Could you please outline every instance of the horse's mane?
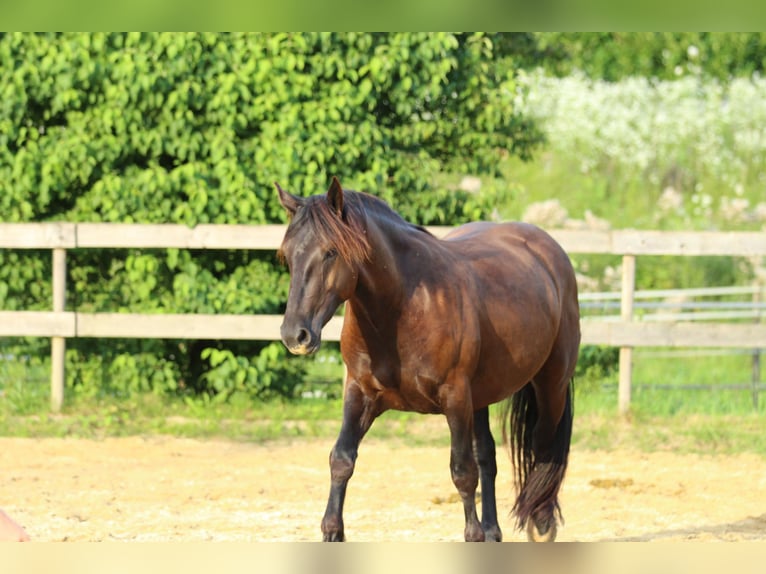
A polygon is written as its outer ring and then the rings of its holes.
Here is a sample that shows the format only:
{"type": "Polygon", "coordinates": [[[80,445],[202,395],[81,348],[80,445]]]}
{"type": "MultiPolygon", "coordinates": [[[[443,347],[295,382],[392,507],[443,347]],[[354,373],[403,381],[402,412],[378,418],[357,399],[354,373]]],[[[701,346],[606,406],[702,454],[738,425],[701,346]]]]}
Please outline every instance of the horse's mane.
{"type": "Polygon", "coordinates": [[[296,216],[302,218],[306,217],[306,223],[311,226],[319,242],[331,245],[343,259],[350,263],[357,264],[369,259],[371,247],[368,240],[366,222],[367,218],[405,228],[414,229],[428,233],[423,227],[414,225],[406,221],[393,210],[385,201],[369,194],[347,190],[343,190],[344,203],[340,218],[324,195],[312,196],[296,216]]]}

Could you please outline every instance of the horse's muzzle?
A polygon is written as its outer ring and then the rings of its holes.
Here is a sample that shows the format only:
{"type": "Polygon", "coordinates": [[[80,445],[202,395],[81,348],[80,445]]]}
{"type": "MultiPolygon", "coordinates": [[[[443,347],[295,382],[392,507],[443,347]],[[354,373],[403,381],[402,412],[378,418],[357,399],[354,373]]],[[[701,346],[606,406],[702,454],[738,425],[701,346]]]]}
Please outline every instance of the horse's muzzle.
{"type": "Polygon", "coordinates": [[[281,337],[284,344],[291,353],[298,355],[305,355],[313,353],[319,348],[321,341],[321,334],[314,333],[310,328],[302,327],[288,327],[283,323],[281,327],[281,337]]]}

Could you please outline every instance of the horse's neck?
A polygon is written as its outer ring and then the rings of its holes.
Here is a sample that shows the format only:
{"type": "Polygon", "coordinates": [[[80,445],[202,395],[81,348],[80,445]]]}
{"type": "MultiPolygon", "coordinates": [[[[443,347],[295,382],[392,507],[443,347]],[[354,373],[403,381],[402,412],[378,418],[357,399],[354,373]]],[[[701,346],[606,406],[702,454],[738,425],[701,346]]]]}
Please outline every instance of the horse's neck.
{"type": "Polygon", "coordinates": [[[369,226],[368,231],[368,239],[371,243],[370,258],[362,266],[359,271],[358,285],[355,295],[359,304],[371,310],[380,305],[383,309],[398,305],[400,300],[403,287],[401,272],[397,258],[397,244],[388,240],[388,231],[378,226],[369,226]]]}
{"type": "Polygon", "coordinates": [[[357,289],[351,303],[356,309],[365,309],[367,314],[375,314],[378,318],[393,317],[400,311],[414,285],[422,282],[426,267],[430,270],[428,274],[433,275],[432,267],[439,264],[441,255],[434,246],[434,238],[421,231],[395,221],[368,225],[368,238],[372,247],[370,260],[360,269],[357,289]]]}

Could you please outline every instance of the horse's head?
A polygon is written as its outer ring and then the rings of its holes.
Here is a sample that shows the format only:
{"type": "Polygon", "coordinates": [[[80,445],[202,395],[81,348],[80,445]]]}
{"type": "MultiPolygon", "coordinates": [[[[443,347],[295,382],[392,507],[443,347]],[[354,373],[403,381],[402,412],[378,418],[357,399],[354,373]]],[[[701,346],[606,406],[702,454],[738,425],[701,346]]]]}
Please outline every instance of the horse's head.
{"type": "Polygon", "coordinates": [[[334,178],[326,194],[306,198],[295,196],[285,191],[277,184],[280,202],[288,213],[290,220],[280,251],[290,270],[290,284],[287,305],[281,329],[281,337],[287,348],[294,354],[308,354],[317,350],[321,341],[321,330],[341,304],[353,295],[357,283],[359,263],[367,257],[368,245],[358,220],[344,202],[344,195],[338,179],[334,178]]]}

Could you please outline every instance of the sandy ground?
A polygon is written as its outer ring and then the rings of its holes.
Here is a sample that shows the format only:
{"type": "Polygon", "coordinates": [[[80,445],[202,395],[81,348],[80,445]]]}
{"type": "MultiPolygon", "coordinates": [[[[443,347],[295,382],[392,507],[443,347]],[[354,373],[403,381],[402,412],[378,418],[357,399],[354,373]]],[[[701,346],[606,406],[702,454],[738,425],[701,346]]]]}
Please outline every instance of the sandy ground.
{"type": "MultiPolygon", "coordinates": [[[[320,538],[319,526],[329,486],[328,456],[331,441],[255,444],[156,437],[131,437],[100,440],[0,438],[0,505],[38,541],[314,541],[320,538]]],[[[566,522],[559,530],[559,541],[603,541],[766,540],[766,459],[752,455],[706,457],[668,453],[596,452],[574,448],[561,499],[566,522]]],[[[356,470],[349,487],[345,513],[346,533],[350,541],[460,541],[463,533],[462,510],[449,477],[447,447],[406,447],[397,442],[371,438],[362,444],[356,470]]],[[[524,540],[523,534],[513,531],[508,513],[512,505],[511,468],[506,452],[499,449],[498,503],[506,540],[524,540]]]]}

